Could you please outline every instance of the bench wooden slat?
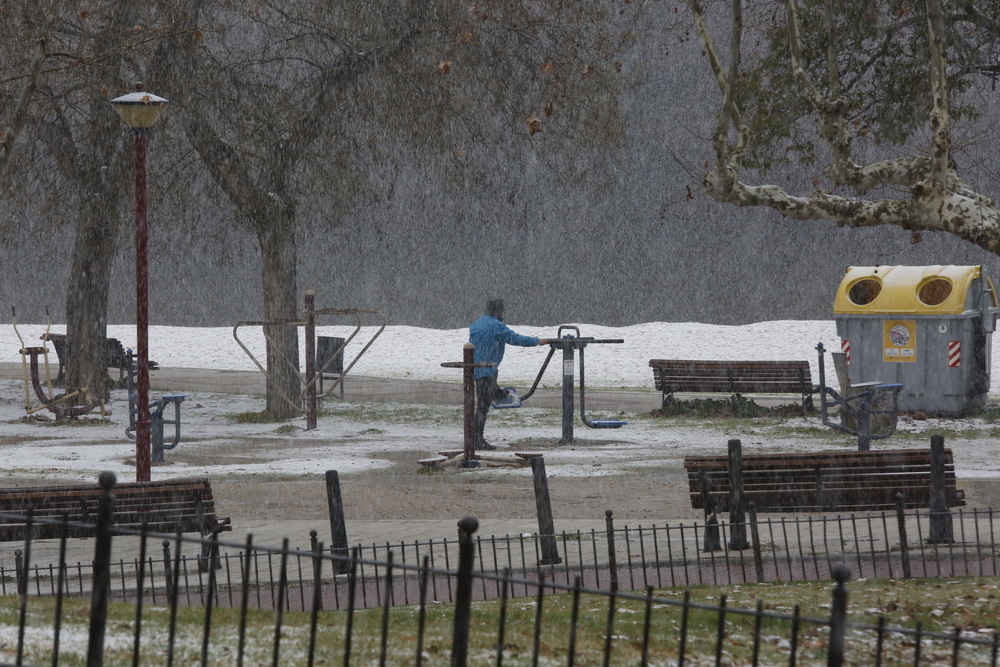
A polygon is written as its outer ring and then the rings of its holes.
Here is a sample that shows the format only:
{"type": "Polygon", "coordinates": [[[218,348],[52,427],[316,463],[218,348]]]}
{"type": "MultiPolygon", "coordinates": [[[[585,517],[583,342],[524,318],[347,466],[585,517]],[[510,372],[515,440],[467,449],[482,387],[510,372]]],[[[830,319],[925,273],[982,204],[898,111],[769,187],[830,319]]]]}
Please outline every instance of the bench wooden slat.
{"type": "MultiPolygon", "coordinates": [[[[115,486],[112,491],[115,496],[113,524],[118,528],[140,528],[145,521],[149,530],[162,533],[199,532],[204,535],[222,530],[231,530],[229,517],[217,517],[210,482],[206,479],[178,479],[143,483],[125,483],[115,486]]],[[[65,486],[0,489],[0,514],[24,514],[30,509],[36,519],[61,519],[65,516],[70,522],[88,525],[71,527],[67,534],[71,537],[92,537],[97,518],[98,503],[102,490],[96,486],[65,486]]],[[[0,541],[18,540],[24,538],[24,524],[20,519],[0,516],[0,541]]],[[[32,530],[35,539],[55,538],[62,534],[62,526],[34,524],[32,530]]]]}
{"type": "Polygon", "coordinates": [[[787,382],[751,380],[740,380],[720,382],[711,382],[703,380],[692,380],[682,382],[672,381],[667,384],[656,386],[660,390],[669,393],[773,393],[778,394],[799,392],[801,385],[797,382],[787,382]]]}
{"type": "Polygon", "coordinates": [[[808,361],[735,361],[701,360],[653,359],[648,362],[651,367],[658,368],[676,369],[697,368],[724,369],[736,366],[743,368],[767,370],[794,368],[806,370],[810,369],[808,361]]]}
{"type": "MultiPolygon", "coordinates": [[[[894,475],[886,475],[875,473],[870,475],[830,476],[823,474],[823,485],[826,490],[855,488],[860,484],[878,484],[884,486],[915,486],[929,482],[929,472],[894,475]]],[[[816,475],[785,478],[777,477],[752,478],[745,475],[743,480],[745,489],[749,487],[759,490],[808,489],[816,487],[816,475]]],[[[728,479],[708,477],[708,481],[712,490],[724,488],[728,491],[728,479]]],[[[690,478],[689,487],[692,494],[700,491],[700,484],[698,478],[690,478]]],[[[946,473],[946,486],[958,486],[954,476],[949,478],[946,473]]]]}
{"type": "Polygon", "coordinates": [[[728,361],[651,359],[648,364],[653,370],[655,386],[662,394],[662,400],[664,407],[671,401],[674,393],[800,393],[805,414],[811,403],[811,395],[819,390],[812,383],[809,364],[805,361],[728,361]]]}
{"type": "MultiPolygon", "coordinates": [[[[866,452],[850,451],[829,451],[787,454],[743,454],[744,469],[751,463],[755,469],[771,465],[784,465],[788,467],[804,467],[808,465],[856,465],[860,464],[881,466],[906,463],[921,462],[929,465],[930,457],[929,450],[922,449],[876,450],[866,452]]],[[[728,456],[689,456],[684,459],[684,467],[728,466],[728,456]]],[[[945,464],[953,464],[953,458],[951,449],[945,449],[945,464]]]]}
{"type": "MultiPolygon", "coordinates": [[[[832,451],[797,454],[754,454],[742,456],[744,502],[755,502],[758,511],[827,511],[832,509],[858,511],[888,510],[895,508],[897,492],[904,494],[904,506],[908,508],[930,507],[931,454],[928,449],[916,450],[832,451]]],[[[692,456],[684,458],[692,507],[705,508],[701,479],[705,479],[716,511],[729,511],[729,493],[728,456],[692,456]]],[[[965,491],[958,489],[951,449],[944,449],[945,496],[949,506],[965,505],[965,491]]]]}
{"type": "MultiPolygon", "coordinates": [[[[122,343],[114,338],[105,338],[105,345],[107,360],[107,367],[119,369],[119,383],[121,384],[128,372],[127,353],[122,343]]],[[[68,360],[67,335],[48,333],[39,337],[43,340],[51,343],[56,353],[58,361],[58,371],[57,380],[63,380],[65,372],[65,367],[68,360]]],[[[158,370],[158,363],[149,359],[148,364],[150,370],[158,370]]]]}
{"type": "MultiPolygon", "coordinates": [[[[815,512],[838,511],[860,512],[867,511],[892,511],[896,508],[895,494],[898,490],[892,489],[892,495],[874,495],[863,498],[849,498],[825,496],[822,500],[816,495],[798,494],[791,496],[775,496],[767,494],[745,494],[745,500],[755,502],[760,512],[815,512]]],[[[904,498],[903,505],[906,509],[927,508],[930,502],[930,493],[925,491],[922,495],[911,493],[904,498]]],[[[958,506],[965,505],[964,492],[960,491],[955,494],[946,494],[946,501],[949,506],[958,506]]],[[[711,498],[717,502],[715,509],[720,512],[729,511],[728,496],[713,494],[711,498]]],[[[703,504],[692,504],[697,509],[704,509],[703,504]]]]}

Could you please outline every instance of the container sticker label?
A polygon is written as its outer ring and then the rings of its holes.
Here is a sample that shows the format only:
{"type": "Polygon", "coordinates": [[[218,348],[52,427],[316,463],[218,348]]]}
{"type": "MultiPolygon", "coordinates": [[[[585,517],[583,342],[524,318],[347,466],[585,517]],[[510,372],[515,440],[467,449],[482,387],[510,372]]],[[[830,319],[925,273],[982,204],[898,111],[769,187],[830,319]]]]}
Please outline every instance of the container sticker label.
{"type": "Polygon", "coordinates": [[[563,375],[571,377],[574,375],[574,362],[571,358],[570,360],[564,360],[563,365],[563,375]]]}
{"type": "Polygon", "coordinates": [[[916,330],[915,321],[904,321],[892,320],[883,322],[884,339],[883,344],[883,362],[915,362],[917,349],[916,330]]]}
{"type": "Polygon", "coordinates": [[[961,341],[949,341],[947,346],[948,356],[948,368],[957,368],[961,367],[961,341]]]}

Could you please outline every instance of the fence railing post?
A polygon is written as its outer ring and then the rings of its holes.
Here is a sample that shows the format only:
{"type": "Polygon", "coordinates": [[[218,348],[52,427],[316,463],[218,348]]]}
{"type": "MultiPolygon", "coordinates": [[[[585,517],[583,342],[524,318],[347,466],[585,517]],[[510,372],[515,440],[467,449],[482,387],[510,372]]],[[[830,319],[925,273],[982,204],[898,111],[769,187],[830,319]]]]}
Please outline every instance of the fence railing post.
{"type": "Polygon", "coordinates": [[[606,517],[606,536],[608,548],[608,560],[610,583],[610,590],[615,593],[618,589],[618,581],[614,533],[613,512],[610,508],[605,511],[606,517]]]}
{"type": "Polygon", "coordinates": [[[162,542],[163,552],[164,572],[165,592],[168,600],[172,599],[173,595],[173,587],[172,562],[170,548],[170,541],[165,538],[162,542]]]}
{"type": "Polygon", "coordinates": [[[753,557],[756,577],[758,583],[764,583],[764,577],[762,557],[755,503],[751,501],[748,506],[752,545],[753,557]]]}
{"type": "Polygon", "coordinates": [[[730,490],[730,541],[728,546],[731,551],[738,551],[746,549],[750,546],[746,538],[745,512],[743,494],[743,467],[741,443],[740,439],[730,439],[728,443],[728,466],[730,490]]]}
{"type": "MultiPolygon", "coordinates": [[[[320,575],[321,569],[322,544],[318,540],[318,534],[316,530],[310,530],[310,546],[311,550],[314,555],[313,560],[313,567],[314,585],[318,591],[321,585],[321,579],[320,575]]],[[[322,611],[322,596],[317,594],[314,598],[314,606],[318,604],[318,609],[322,611]]]]}
{"type": "Polygon", "coordinates": [[[842,667],[844,660],[844,644],[846,633],[848,591],[845,585],[850,578],[851,574],[849,567],[841,563],[833,567],[832,575],[837,583],[832,594],[828,656],[828,667],[842,667]]]}
{"type": "Polygon", "coordinates": [[[467,656],[471,614],[472,579],[475,551],[473,536],[480,524],[475,517],[468,516],[458,522],[459,532],[459,560],[456,591],[452,654],[451,663],[452,667],[465,667],[467,656]]]}
{"type": "Polygon", "coordinates": [[[944,439],[942,435],[932,435],[930,447],[931,457],[930,484],[930,505],[929,512],[930,522],[928,536],[928,543],[935,544],[949,544],[954,542],[952,517],[947,504],[944,455],[944,439]]]}
{"type": "Polygon", "coordinates": [[[96,539],[91,602],[87,667],[100,667],[103,662],[103,653],[110,579],[111,547],[112,538],[111,531],[113,522],[114,496],[112,489],[116,481],[115,475],[109,471],[103,471],[99,477],[99,484],[102,489],[98,504],[97,520],[95,534],[96,539]]]}
{"type": "Polygon", "coordinates": [[[18,595],[22,596],[26,595],[28,586],[27,573],[24,563],[23,553],[21,549],[17,549],[15,552],[15,566],[16,586],[18,595]]]}
{"type": "Polygon", "coordinates": [[[895,497],[896,501],[896,510],[899,536],[903,575],[904,578],[911,578],[911,572],[910,561],[903,503],[904,497],[902,493],[897,493],[895,497]]]}

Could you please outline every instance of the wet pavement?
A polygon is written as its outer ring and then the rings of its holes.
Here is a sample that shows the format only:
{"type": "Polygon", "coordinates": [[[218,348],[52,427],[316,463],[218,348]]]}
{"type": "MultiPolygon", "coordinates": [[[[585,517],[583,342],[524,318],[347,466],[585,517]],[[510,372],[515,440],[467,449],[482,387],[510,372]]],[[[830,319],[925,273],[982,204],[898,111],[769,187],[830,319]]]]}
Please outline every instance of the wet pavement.
{"type": "MultiPolygon", "coordinates": [[[[462,404],[462,384],[399,379],[391,379],[348,376],[345,381],[345,399],[350,402],[389,402],[431,404],[462,404]]],[[[246,371],[165,368],[151,372],[151,392],[208,392],[259,395],[264,393],[263,373],[246,371]]],[[[382,545],[456,537],[458,516],[453,519],[427,520],[347,520],[348,539],[351,544],[382,545]]],[[[276,521],[263,518],[258,521],[244,521],[231,532],[222,534],[221,539],[226,542],[244,543],[248,534],[252,534],[254,543],[261,546],[280,546],[284,538],[289,538],[291,548],[309,549],[310,531],[315,529],[320,540],[329,545],[331,533],[329,523],[313,521],[276,521]]],[[[660,407],[661,394],[652,387],[653,379],[650,373],[650,389],[646,391],[596,390],[585,393],[588,409],[633,413],[647,412],[660,407]]],[[[483,520],[479,532],[481,536],[519,535],[538,532],[538,523],[532,520],[483,520]]],[[[556,526],[557,532],[602,531],[605,526],[604,516],[589,520],[560,520],[556,526]]],[[[88,562],[93,556],[92,540],[75,539],[68,542],[66,561],[88,562]]],[[[530,400],[535,407],[558,408],[562,406],[562,390],[558,388],[538,389],[530,400]]],[[[38,563],[56,562],[58,554],[58,540],[38,542],[33,547],[32,561],[38,563]]],[[[128,559],[138,555],[138,539],[119,538],[115,557],[128,559]]],[[[0,363],[0,379],[21,381],[23,372],[20,364],[0,363]]],[[[3,562],[8,564],[17,544],[0,544],[3,562]]],[[[753,397],[765,405],[769,399],[787,403],[788,397],[753,397]]]]}

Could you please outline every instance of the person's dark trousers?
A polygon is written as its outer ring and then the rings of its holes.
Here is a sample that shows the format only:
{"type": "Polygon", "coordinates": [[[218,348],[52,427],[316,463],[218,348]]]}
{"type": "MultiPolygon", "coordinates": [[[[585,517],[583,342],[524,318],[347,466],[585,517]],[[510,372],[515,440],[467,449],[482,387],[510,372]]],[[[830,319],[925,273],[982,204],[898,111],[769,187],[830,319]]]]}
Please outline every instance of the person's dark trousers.
{"type": "Polygon", "coordinates": [[[501,400],[507,396],[506,391],[498,386],[496,373],[494,375],[476,379],[476,438],[475,445],[477,449],[486,442],[484,436],[485,423],[492,402],[501,400]]]}

